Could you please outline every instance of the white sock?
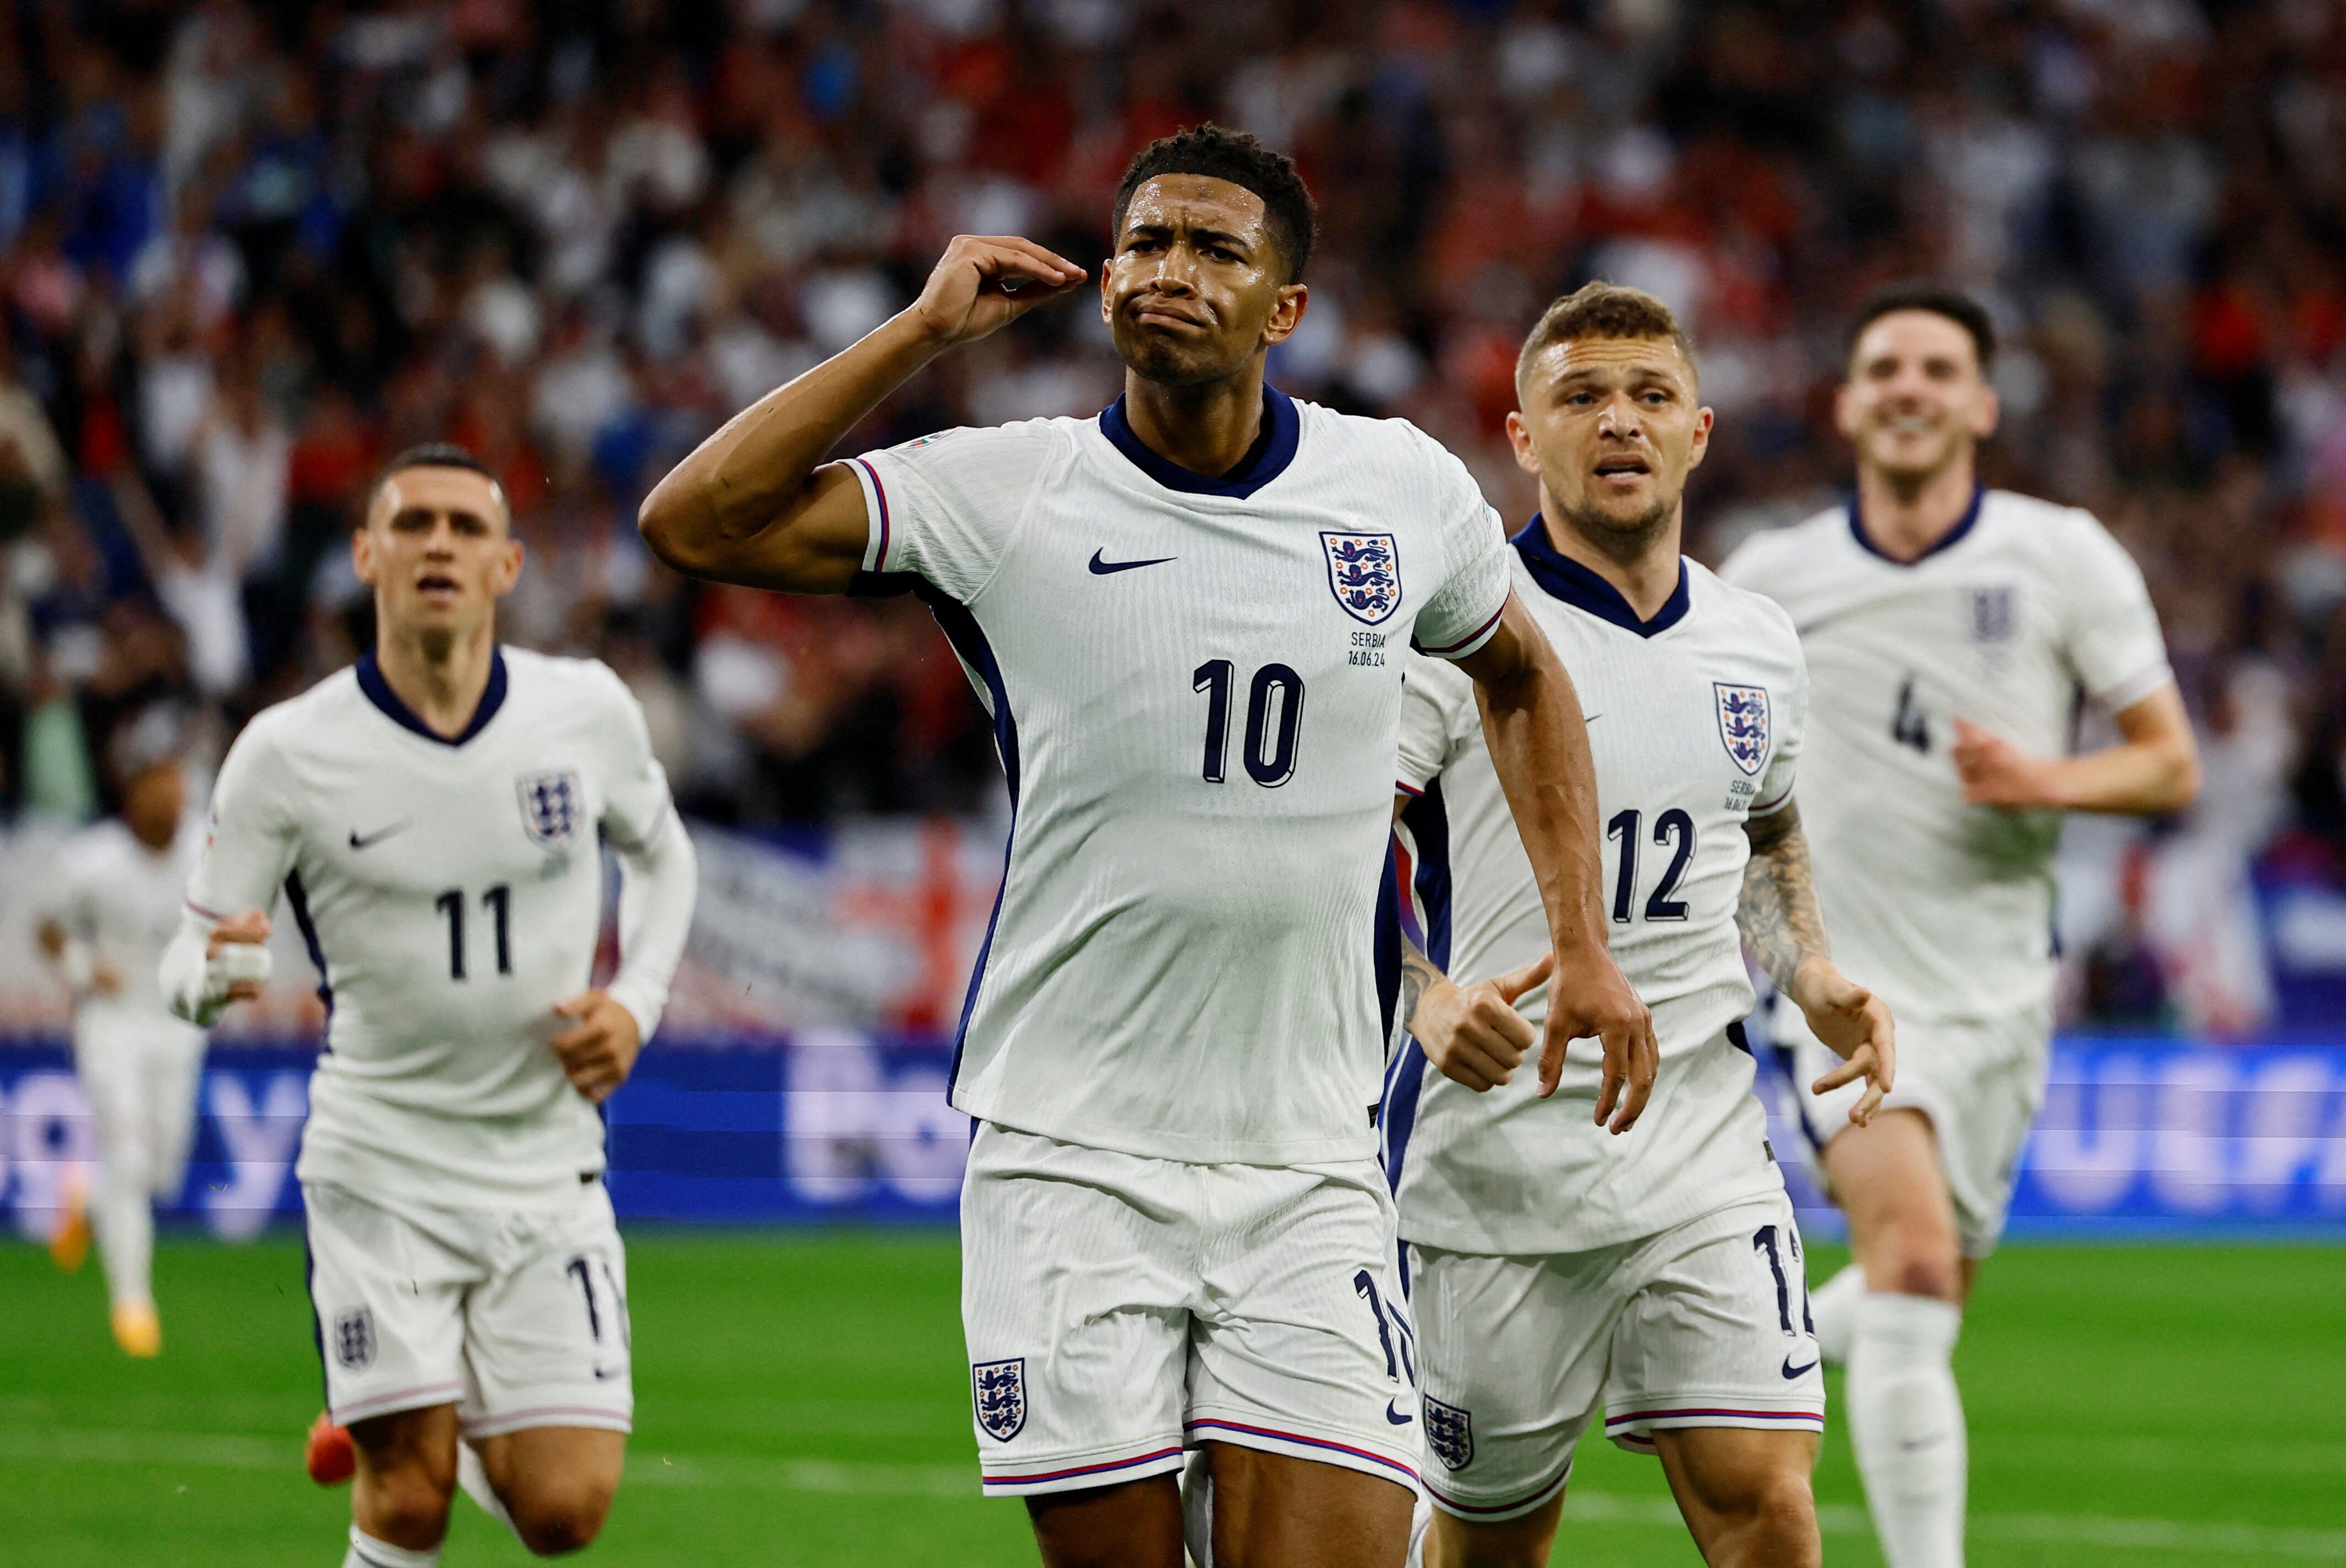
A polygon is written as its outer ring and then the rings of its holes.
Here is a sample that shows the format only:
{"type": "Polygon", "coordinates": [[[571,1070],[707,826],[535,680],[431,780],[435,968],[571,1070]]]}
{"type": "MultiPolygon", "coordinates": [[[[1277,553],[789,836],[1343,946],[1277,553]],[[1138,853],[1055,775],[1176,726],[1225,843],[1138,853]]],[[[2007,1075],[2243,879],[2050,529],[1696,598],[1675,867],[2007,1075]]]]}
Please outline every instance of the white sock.
{"type": "Polygon", "coordinates": [[[425,1552],[405,1549],[367,1535],[353,1522],[349,1532],[349,1550],[342,1568],[439,1568],[442,1559],[442,1549],[435,1547],[425,1552]]]}
{"type": "Polygon", "coordinates": [[[1928,1297],[1869,1292],[1856,1305],[1846,1388],[1851,1439],[1882,1549],[1890,1568],[1962,1568],[1967,1474],[1967,1442],[1960,1398],[1950,1364],[1963,1314],[1957,1306],[1928,1297]]]}
{"type": "Polygon", "coordinates": [[[1433,1522],[1433,1509],[1429,1500],[1421,1492],[1417,1497],[1413,1508],[1408,1550],[1406,1554],[1404,1568],[1423,1568],[1425,1541],[1433,1522]]]}
{"type": "Polygon", "coordinates": [[[1207,1452],[1202,1448],[1193,1451],[1187,1459],[1180,1483],[1185,1538],[1188,1558],[1194,1568],[1213,1568],[1211,1475],[1207,1452]]]}
{"type": "Polygon", "coordinates": [[[107,1282],[110,1299],[114,1305],[151,1305],[151,1262],[154,1232],[144,1156],[131,1151],[109,1151],[101,1168],[89,1216],[107,1282]]]}
{"type": "Polygon", "coordinates": [[[519,1538],[519,1532],[508,1511],[487,1477],[484,1465],[473,1443],[460,1439],[458,1446],[457,1479],[460,1487],[484,1512],[503,1523],[519,1538]]]}
{"type": "Polygon", "coordinates": [[[1847,1365],[1855,1331],[1858,1303],[1865,1294],[1863,1269],[1853,1261],[1809,1294],[1809,1306],[1821,1354],[1831,1365],[1847,1365]]]}

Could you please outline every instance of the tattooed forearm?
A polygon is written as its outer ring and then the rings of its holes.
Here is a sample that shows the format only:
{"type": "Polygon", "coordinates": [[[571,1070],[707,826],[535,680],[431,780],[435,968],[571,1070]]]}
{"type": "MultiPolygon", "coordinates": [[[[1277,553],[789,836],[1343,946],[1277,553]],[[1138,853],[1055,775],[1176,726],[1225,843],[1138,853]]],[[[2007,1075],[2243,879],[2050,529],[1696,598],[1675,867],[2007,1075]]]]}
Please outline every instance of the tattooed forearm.
{"type": "Polygon", "coordinates": [[[1765,972],[1788,993],[1801,962],[1810,956],[1830,957],[1830,947],[1815,893],[1810,859],[1796,805],[1789,801],[1780,810],[1746,821],[1751,853],[1745,871],[1737,916],[1738,928],[1765,972]]]}
{"type": "Polygon", "coordinates": [[[1444,978],[1442,972],[1418,945],[1404,932],[1402,936],[1402,950],[1399,1015],[1405,1029],[1413,1023],[1418,1003],[1425,991],[1435,982],[1444,978]]]}

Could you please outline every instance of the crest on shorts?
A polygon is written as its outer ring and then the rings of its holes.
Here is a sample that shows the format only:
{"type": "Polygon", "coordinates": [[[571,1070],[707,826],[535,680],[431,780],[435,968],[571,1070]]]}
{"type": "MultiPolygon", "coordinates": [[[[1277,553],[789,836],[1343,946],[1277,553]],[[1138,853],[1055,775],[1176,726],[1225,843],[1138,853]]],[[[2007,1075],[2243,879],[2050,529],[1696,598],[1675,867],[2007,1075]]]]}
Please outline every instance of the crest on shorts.
{"type": "Polygon", "coordinates": [[[2015,630],[2015,590],[2011,585],[1972,588],[1969,596],[1969,631],[1974,640],[1984,646],[2010,641],[2015,630]]]}
{"type": "Polygon", "coordinates": [[[1426,1395],[1423,1399],[1423,1419],[1427,1444],[1444,1466],[1453,1472],[1462,1470],[1472,1461],[1474,1451],[1470,1412],[1426,1395]]]}
{"type": "Polygon", "coordinates": [[[1770,708],[1769,693],[1762,687],[1713,683],[1718,718],[1721,738],[1730,759],[1744,774],[1757,776],[1768,759],[1770,738],[1770,708]]]}
{"type": "Polygon", "coordinates": [[[339,1313],[333,1326],[332,1346],[337,1362],[347,1370],[360,1370],[371,1364],[376,1353],[376,1339],[370,1308],[362,1307],[339,1313]]]}
{"type": "Polygon", "coordinates": [[[976,1421],[983,1431],[998,1441],[1007,1442],[1023,1429],[1028,1411],[1024,1379],[1024,1358],[973,1364],[973,1386],[976,1421]]]}
{"type": "Polygon", "coordinates": [[[533,842],[550,848],[567,846],[577,835],[584,809],[583,791],[576,770],[559,770],[521,776],[516,784],[525,832],[533,842]]]}
{"type": "Polygon", "coordinates": [[[1321,534],[1332,593],[1346,612],[1365,624],[1377,625],[1388,619],[1400,606],[1402,596],[1396,540],[1392,534],[1360,534],[1324,532],[1321,534]]]}

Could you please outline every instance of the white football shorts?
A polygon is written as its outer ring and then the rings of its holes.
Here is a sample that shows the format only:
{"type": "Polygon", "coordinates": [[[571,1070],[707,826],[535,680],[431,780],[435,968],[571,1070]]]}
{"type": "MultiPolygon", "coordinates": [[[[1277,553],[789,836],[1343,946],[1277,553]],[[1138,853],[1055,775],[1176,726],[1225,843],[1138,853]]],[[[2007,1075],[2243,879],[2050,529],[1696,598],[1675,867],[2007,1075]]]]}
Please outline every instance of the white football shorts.
{"type": "Polygon", "coordinates": [[[553,1210],[448,1209],[359,1196],[328,1184],[304,1183],[311,1289],[331,1415],[339,1425],[412,1409],[454,1403],[464,1436],[474,1439],[537,1426],[631,1429],[632,1396],[625,1257],[607,1191],[598,1180],[580,1185],[575,1202],[553,1210]]]}
{"type": "MultiPolygon", "coordinates": [[[[1919,1111],[1933,1124],[1953,1207],[1962,1256],[1983,1259],[1996,1248],[2005,1221],[2020,1156],[2044,1098],[2049,1067],[2052,1017],[2050,1006],[2033,1006],[1985,1020],[1899,1021],[1895,1084],[1883,1105],[1919,1111]]],[[[1809,1031],[1798,1009],[1780,1000],[1770,1019],[1780,1051],[1789,1045],[1793,1102],[1798,1106],[1807,1162],[1821,1187],[1826,1185],[1818,1154],[1831,1139],[1850,1126],[1848,1112],[1864,1091],[1862,1080],[1819,1097],[1807,1086],[1841,1061],[1809,1031]]]]}
{"type": "Polygon", "coordinates": [[[1780,1193],[1720,1208],[1652,1237],[1582,1253],[1532,1257],[1465,1254],[1411,1243],[1412,1304],[1421,1324],[1425,1443],[1424,1488],[1436,1506],[1464,1520],[1485,1522],[1514,1519],[1544,1505],[1566,1484],[1576,1443],[1601,1402],[1606,1435],[1627,1450],[1652,1452],[1651,1431],[1701,1426],[1822,1432],[1826,1398],[1808,1302],[1802,1250],[1790,1200],[1780,1193]]]}
{"type": "Polygon", "coordinates": [[[981,1122],[975,1132],[962,1194],[963,1307],[984,1490],[990,1496],[1030,1495],[1115,1484],[1181,1468],[1185,1448],[1217,1441],[1353,1469],[1413,1488],[1419,1452],[1414,1335],[1399,1284],[1394,1209],[1381,1168],[1371,1159],[1287,1167],[1186,1163],[1086,1147],[981,1122]]]}
{"type": "Polygon", "coordinates": [[[205,1050],[204,1035],[166,1018],[158,1027],[141,1028],[86,1017],[76,1020],[74,1040],[76,1070],[96,1124],[100,1152],[108,1176],[163,1202],[177,1198],[184,1183],[192,1137],[205,1050]]]}

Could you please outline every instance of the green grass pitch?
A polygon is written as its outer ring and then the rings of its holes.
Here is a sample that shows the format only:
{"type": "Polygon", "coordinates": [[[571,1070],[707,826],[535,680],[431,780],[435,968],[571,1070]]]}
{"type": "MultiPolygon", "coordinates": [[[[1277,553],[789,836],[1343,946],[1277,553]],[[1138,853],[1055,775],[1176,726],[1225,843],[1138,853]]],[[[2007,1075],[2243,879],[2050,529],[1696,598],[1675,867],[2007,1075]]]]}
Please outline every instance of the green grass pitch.
{"type": "MultiPolygon", "coordinates": [[[[2010,1247],[1987,1268],[1958,1355],[1973,1441],[1972,1562],[1984,1568],[2094,1568],[2122,1563],[2220,1568],[2346,1561],[2346,1255],[2315,1247],[2010,1247]]],[[[639,1422],[626,1485],[592,1560],[631,1567],[1033,1563],[1022,1508],[977,1496],[952,1238],[933,1233],[792,1235],[646,1231],[630,1238],[639,1422]]],[[[340,1562],[347,1493],[314,1488],[300,1471],[300,1438],[319,1400],[299,1241],[280,1237],[243,1248],[170,1239],[157,1260],[168,1350],[157,1363],[127,1362],[110,1346],[96,1268],[63,1278],[36,1247],[0,1246],[0,1474],[7,1480],[0,1562],[34,1568],[114,1568],[124,1563],[316,1568],[340,1562]]],[[[1586,1443],[1556,1560],[1580,1567],[1697,1564],[1655,1462],[1586,1443]]],[[[1879,1564],[1838,1417],[1817,1476],[1829,1563],[1879,1564]]],[[[517,1544],[460,1497],[447,1557],[452,1568],[529,1562],[517,1544]]]]}

